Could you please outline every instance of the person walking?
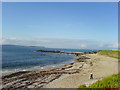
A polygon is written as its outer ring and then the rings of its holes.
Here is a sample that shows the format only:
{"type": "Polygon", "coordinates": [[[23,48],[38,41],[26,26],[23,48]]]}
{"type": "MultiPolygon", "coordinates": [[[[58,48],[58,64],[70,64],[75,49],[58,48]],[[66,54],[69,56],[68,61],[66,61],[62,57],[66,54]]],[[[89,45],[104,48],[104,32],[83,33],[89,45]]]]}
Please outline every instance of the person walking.
{"type": "Polygon", "coordinates": [[[93,73],[90,73],[90,79],[93,79],[93,73]]]}

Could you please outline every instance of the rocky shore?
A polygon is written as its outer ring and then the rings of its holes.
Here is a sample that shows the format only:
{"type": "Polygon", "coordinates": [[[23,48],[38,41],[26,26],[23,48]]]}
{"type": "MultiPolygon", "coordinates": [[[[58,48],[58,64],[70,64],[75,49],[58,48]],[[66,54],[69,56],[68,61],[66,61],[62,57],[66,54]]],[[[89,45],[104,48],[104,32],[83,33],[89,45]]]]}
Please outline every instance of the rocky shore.
{"type": "Polygon", "coordinates": [[[86,84],[88,86],[93,83],[109,75],[117,73],[118,66],[117,59],[112,58],[98,55],[96,54],[86,54],[82,55],[79,55],[75,61],[75,62],[67,64],[62,66],[47,68],[38,70],[24,71],[9,74],[1,76],[2,82],[2,89],[11,89],[28,88],[76,88],[80,85],[82,84],[86,84]],[[92,80],[89,79],[89,76],[91,72],[94,74],[94,79],[92,80]]]}
{"type": "Polygon", "coordinates": [[[85,53],[83,52],[77,52],[65,51],[54,50],[50,51],[51,50],[47,51],[49,50],[36,50],[36,52],[40,52],[51,53],[62,53],[69,54],[73,54],[77,56],[82,55],[85,53]]]}
{"type": "Polygon", "coordinates": [[[13,89],[24,88],[41,88],[43,87],[52,81],[59,78],[60,76],[64,74],[69,74],[67,75],[73,74],[80,73],[85,63],[92,63],[90,62],[89,62],[85,59],[89,59],[89,58],[83,55],[82,56],[78,56],[76,61],[73,63],[68,64],[61,66],[49,69],[50,68],[45,69],[28,71],[23,71],[10,74],[6,75],[4,75],[0,78],[2,78],[2,82],[3,88],[1,89],[10,88],[8,89],[15,88],[13,89]]]}

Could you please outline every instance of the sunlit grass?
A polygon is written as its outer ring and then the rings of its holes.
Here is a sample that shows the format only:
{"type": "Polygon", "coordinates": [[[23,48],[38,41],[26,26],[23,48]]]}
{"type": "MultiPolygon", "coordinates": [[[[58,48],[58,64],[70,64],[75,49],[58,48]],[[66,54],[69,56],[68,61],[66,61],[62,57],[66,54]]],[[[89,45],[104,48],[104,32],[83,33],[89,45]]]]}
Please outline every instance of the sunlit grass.
{"type": "Polygon", "coordinates": [[[101,50],[103,51],[99,51],[98,54],[107,56],[115,58],[119,58],[120,60],[120,51],[116,51],[108,50],[101,50]]]}
{"type": "Polygon", "coordinates": [[[116,88],[120,87],[120,74],[115,74],[111,76],[110,76],[98,81],[87,87],[85,85],[81,85],[78,87],[78,90],[79,90],[79,88],[116,88]]]}

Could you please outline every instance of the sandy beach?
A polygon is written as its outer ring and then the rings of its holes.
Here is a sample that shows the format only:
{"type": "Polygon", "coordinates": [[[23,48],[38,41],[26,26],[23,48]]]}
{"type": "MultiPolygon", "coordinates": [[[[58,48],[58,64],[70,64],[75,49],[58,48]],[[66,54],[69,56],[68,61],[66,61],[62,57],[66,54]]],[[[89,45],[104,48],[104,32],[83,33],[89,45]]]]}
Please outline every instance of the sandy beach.
{"type": "Polygon", "coordinates": [[[29,90],[30,89],[49,89],[47,88],[53,89],[60,88],[64,89],[64,88],[68,89],[91,88],[118,88],[120,85],[118,84],[120,81],[118,78],[120,75],[120,70],[118,67],[120,64],[120,47],[118,27],[119,26],[118,19],[119,21],[118,14],[118,9],[120,4],[118,0],[72,0],[1,0],[1,23],[0,54],[1,67],[0,82],[0,90],[8,90],[15,89],[13,90],[25,89],[29,90]]]}
{"type": "Polygon", "coordinates": [[[57,67],[53,67],[44,69],[28,71],[23,71],[10,74],[6,75],[3,75],[2,79],[3,89],[6,88],[16,88],[14,89],[21,88],[77,88],[79,85],[86,84],[86,86],[88,86],[97,81],[103,78],[113,74],[117,74],[118,72],[118,59],[109,57],[96,54],[87,54],[83,55],[77,56],[77,61],[76,59],[74,63],[70,63],[62,66],[57,67]],[[90,73],[93,73],[93,79],[90,79],[90,73]]]}

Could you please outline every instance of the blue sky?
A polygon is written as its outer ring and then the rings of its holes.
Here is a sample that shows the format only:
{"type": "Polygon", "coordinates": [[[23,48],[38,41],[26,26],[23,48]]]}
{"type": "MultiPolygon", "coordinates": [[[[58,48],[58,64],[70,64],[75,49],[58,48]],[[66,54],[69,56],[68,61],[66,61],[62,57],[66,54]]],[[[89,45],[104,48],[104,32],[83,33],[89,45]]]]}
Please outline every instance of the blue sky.
{"type": "Polygon", "coordinates": [[[110,48],[116,48],[117,46],[118,34],[118,27],[117,23],[118,17],[117,8],[117,2],[113,2],[109,3],[105,2],[100,3],[99,1],[98,3],[92,2],[65,2],[67,3],[59,2],[48,2],[45,3],[41,2],[31,2],[24,3],[26,2],[11,3],[13,2],[9,3],[5,2],[7,3],[3,3],[2,9],[3,25],[3,41],[2,39],[3,44],[8,44],[29,45],[33,45],[50,47],[54,48],[96,48],[101,48],[105,49],[110,48]]]}

